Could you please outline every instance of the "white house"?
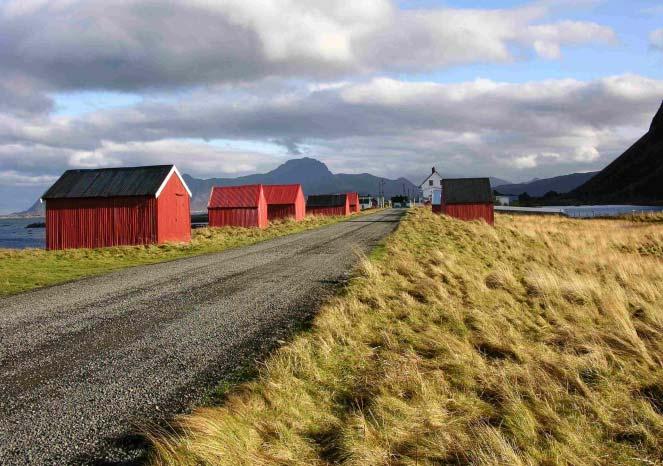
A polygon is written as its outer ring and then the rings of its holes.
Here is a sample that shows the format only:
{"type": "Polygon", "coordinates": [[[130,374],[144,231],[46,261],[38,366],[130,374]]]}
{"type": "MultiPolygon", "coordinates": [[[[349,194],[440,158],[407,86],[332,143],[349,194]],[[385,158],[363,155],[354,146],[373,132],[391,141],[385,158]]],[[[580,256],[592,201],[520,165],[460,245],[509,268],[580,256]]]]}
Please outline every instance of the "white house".
{"type": "Polygon", "coordinates": [[[440,174],[436,171],[435,167],[432,167],[432,171],[430,175],[423,181],[419,187],[421,189],[422,193],[423,200],[433,202],[433,195],[435,191],[441,192],[442,182],[442,178],[440,174]]]}

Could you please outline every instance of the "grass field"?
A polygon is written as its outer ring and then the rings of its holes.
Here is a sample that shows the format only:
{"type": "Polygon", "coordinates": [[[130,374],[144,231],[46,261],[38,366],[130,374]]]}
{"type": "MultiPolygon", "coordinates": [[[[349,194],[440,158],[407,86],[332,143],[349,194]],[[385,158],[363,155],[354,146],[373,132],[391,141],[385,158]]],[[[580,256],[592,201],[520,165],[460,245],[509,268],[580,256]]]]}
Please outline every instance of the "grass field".
{"type": "Polygon", "coordinates": [[[323,308],[311,328],[275,352],[260,368],[259,377],[232,390],[221,406],[204,408],[178,419],[175,433],[152,432],[155,444],[154,465],[318,465],[563,464],[586,465],[623,464],[662,464],[663,454],[663,225],[654,220],[574,220],[561,217],[497,216],[495,229],[481,223],[456,221],[415,208],[375,256],[366,260],[344,293],[323,308]]]}
{"type": "Polygon", "coordinates": [[[252,244],[262,241],[346,220],[348,217],[335,217],[307,216],[302,222],[287,220],[273,222],[265,229],[227,227],[221,228],[203,228],[193,230],[191,244],[175,244],[52,251],[47,251],[40,249],[26,249],[22,250],[0,249],[0,296],[7,295],[32,289],[64,282],[132,266],[162,262],[190,256],[222,251],[230,248],[252,244]]]}

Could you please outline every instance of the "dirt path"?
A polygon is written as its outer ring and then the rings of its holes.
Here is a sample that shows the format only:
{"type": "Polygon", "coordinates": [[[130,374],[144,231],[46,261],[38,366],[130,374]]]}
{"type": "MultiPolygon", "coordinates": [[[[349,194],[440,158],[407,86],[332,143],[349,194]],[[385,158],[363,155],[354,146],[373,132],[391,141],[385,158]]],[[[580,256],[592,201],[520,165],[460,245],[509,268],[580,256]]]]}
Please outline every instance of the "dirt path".
{"type": "Polygon", "coordinates": [[[128,269],[102,276],[0,299],[0,464],[129,464],[144,451],[130,434],[132,427],[146,420],[160,420],[197,404],[214,383],[256,358],[312,316],[321,300],[345,277],[357,260],[353,248],[368,251],[397,226],[403,211],[391,210],[319,229],[217,254],[128,269]]]}

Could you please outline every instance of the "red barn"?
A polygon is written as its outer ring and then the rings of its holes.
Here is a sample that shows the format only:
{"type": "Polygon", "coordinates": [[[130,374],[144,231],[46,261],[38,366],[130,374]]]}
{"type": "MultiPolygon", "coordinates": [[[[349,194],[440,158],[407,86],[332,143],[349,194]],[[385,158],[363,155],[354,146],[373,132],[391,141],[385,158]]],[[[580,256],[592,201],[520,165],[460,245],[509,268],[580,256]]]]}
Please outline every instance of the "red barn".
{"type": "Polygon", "coordinates": [[[156,166],[71,170],[66,171],[42,197],[46,204],[46,249],[93,248],[127,245],[138,245],[171,242],[189,242],[191,237],[190,210],[190,190],[173,164],[156,166]]]}
{"type": "Polygon", "coordinates": [[[494,224],[494,206],[492,189],[488,178],[463,178],[459,179],[442,179],[442,213],[463,220],[468,220],[483,219],[489,224],[494,224]]]}
{"type": "Polygon", "coordinates": [[[348,197],[349,209],[350,213],[355,213],[360,211],[359,197],[357,192],[350,192],[346,193],[347,197],[348,197]]]}
{"type": "Polygon", "coordinates": [[[306,206],[306,213],[311,215],[342,216],[350,215],[350,209],[349,200],[347,194],[337,194],[333,195],[314,195],[308,196],[306,206]]]}
{"type": "Polygon", "coordinates": [[[265,228],[268,223],[268,217],[267,206],[263,186],[259,184],[253,185],[214,187],[211,192],[208,207],[209,226],[213,227],[232,226],[265,228]]]}
{"type": "Polygon", "coordinates": [[[289,184],[287,185],[264,185],[263,187],[267,206],[268,220],[287,218],[292,218],[297,221],[301,220],[305,217],[306,211],[306,203],[301,184],[289,184]]]}

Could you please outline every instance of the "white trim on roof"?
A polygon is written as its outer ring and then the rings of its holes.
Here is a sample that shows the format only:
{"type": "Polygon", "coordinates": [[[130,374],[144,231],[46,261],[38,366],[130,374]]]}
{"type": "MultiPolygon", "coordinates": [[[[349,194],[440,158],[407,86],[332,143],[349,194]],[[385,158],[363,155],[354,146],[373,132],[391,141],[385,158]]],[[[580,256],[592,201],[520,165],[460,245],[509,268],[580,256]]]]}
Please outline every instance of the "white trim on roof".
{"type": "Polygon", "coordinates": [[[185,188],[190,197],[192,197],[192,193],[178,170],[174,164],[162,183],[157,191],[156,190],[155,198],[158,198],[162,191],[164,189],[174,172],[178,177],[185,188]]]}

